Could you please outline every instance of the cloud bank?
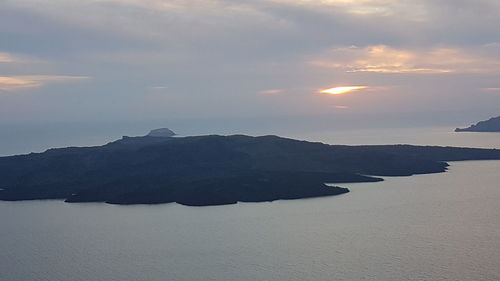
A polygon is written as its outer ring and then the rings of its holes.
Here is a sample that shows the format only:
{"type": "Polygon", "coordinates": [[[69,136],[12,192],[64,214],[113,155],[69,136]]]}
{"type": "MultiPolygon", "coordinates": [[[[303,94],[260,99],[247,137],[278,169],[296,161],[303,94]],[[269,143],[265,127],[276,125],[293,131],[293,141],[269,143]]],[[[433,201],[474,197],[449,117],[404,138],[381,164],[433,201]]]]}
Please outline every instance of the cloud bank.
{"type": "Polygon", "coordinates": [[[275,116],[335,114],[336,102],[315,94],[318,89],[346,85],[365,85],[371,89],[370,95],[346,95],[341,102],[353,114],[397,114],[403,112],[446,112],[453,110],[489,114],[497,111],[498,97],[483,89],[495,89],[500,87],[497,77],[500,71],[500,2],[495,0],[459,1],[453,0],[246,0],[5,0],[0,7],[0,37],[9,39],[0,41],[0,91],[37,92],[29,100],[21,101],[9,95],[0,95],[0,119],[15,121],[21,119],[14,107],[28,120],[93,119],[166,118],[179,115],[198,118],[215,117],[275,116]],[[64,82],[88,80],[84,83],[64,82]],[[39,108],[32,111],[34,101],[39,108]]]}

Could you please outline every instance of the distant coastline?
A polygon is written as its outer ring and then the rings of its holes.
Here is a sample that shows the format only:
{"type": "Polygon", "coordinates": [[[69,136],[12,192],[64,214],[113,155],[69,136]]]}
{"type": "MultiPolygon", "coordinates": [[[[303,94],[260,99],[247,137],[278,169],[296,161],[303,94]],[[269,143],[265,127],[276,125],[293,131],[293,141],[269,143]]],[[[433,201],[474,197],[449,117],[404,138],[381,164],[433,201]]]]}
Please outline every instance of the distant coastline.
{"type": "Polygon", "coordinates": [[[456,127],[455,132],[500,132],[500,116],[496,117],[494,117],[484,121],[481,121],[477,123],[466,128],[457,128],[456,127]]]}

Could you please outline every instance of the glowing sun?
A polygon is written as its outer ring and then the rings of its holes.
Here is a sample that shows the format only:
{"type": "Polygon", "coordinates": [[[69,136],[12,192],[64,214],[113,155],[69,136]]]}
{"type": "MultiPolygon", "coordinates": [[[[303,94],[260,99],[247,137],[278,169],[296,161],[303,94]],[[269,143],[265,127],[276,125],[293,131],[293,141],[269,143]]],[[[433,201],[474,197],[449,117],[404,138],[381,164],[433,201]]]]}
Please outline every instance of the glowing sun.
{"type": "Polygon", "coordinates": [[[347,93],[367,88],[366,86],[344,86],[342,87],[335,87],[327,89],[319,90],[319,93],[329,94],[334,95],[338,95],[347,93]]]}

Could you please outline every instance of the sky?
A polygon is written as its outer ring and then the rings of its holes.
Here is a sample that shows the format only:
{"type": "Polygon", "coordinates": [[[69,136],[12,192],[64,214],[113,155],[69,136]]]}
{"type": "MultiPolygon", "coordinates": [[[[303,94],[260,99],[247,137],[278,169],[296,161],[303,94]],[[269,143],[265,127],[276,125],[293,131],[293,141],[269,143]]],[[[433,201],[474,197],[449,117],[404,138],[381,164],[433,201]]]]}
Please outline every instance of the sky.
{"type": "Polygon", "coordinates": [[[180,124],[171,120],[189,120],[208,130],[211,124],[230,124],[235,128],[266,126],[270,130],[285,124],[301,126],[339,122],[354,126],[366,120],[373,126],[392,124],[406,127],[421,124],[466,124],[500,114],[500,1],[494,0],[244,0],[0,0],[0,127],[35,128],[60,124],[78,129],[91,124],[140,124],[144,127],[169,123],[180,124]],[[324,90],[338,87],[349,90],[338,95],[324,90]]]}

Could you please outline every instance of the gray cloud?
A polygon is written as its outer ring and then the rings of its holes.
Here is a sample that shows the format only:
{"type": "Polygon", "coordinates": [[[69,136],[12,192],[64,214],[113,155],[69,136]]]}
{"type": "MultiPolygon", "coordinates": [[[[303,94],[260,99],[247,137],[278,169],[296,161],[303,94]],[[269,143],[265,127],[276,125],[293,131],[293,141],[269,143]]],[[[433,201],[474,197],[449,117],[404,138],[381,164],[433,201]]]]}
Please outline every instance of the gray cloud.
{"type": "Polygon", "coordinates": [[[479,111],[500,100],[483,89],[500,87],[497,81],[500,37],[500,4],[496,0],[461,1],[330,0],[316,1],[268,0],[237,1],[207,0],[97,0],[93,1],[79,0],[10,0],[0,6],[0,77],[80,76],[94,77],[84,83],[60,83],[22,89],[28,94],[23,98],[0,96],[0,117],[4,120],[19,120],[21,111],[26,121],[42,118],[46,120],[108,118],[166,118],[174,116],[231,116],[317,114],[335,115],[339,108],[352,114],[450,110],[472,108],[479,111]],[[369,93],[335,98],[316,95],[317,89],[341,85],[365,85],[377,90],[369,93]],[[384,45],[385,55],[371,56],[369,50],[384,45]],[[353,45],[356,50],[338,51],[353,45]],[[22,63],[17,63],[18,58],[29,58],[22,63]],[[158,86],[168,85],[168,89],[159,90],[158,86]],[[445,71],[448,76],[436,75],[445,71]]]}

